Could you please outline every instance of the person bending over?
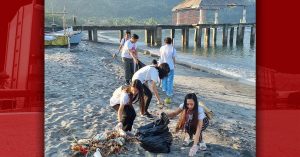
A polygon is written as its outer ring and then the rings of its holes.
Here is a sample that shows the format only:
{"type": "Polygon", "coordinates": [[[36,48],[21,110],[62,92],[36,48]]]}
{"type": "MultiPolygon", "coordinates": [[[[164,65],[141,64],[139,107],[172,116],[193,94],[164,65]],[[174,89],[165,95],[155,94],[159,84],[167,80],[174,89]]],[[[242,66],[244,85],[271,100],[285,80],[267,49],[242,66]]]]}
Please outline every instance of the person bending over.
{"type": "Polygon", "coordinates": [[[163,103],[163,101],[161,101],[156,85],[159,81],[159,79],[162,79],[167,76],[170,70],[169,66],[167,63],[163,63],[158,66],[150,65],[144,67],[138,70],[133,76],[132,81],[139,80],[140,80],[143,85],[143,92],[145,96],[145,116],[147,116],[149,118],[153,118],[153,117],[148,111],[149,106],[152,98],[152,93],[150,89],[149,90],[149,86],[151,87],[153,91],[158,103],[162,105],[163,103]]]}

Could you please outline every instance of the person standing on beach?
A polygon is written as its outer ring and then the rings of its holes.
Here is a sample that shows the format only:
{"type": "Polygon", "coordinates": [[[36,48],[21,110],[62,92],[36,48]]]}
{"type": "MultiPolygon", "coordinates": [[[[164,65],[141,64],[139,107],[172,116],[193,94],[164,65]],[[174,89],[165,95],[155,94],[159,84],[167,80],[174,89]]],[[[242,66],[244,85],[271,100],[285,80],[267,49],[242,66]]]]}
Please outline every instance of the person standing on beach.
{"type": "Polygon", "coordinates": [[[131,86],[122,86],[118,88],[114,91],[113,95],[110,100],[110,106],[117,111],[117,115],[118,121],[117,128],[121,128],[125,131],[130,131],[132,130],[132,126],[136,116],[136,112],[135,111],[132,104],[136,104],[139,100],[140,105],[140,109],[141,115],[143,115],[145,110],[144,103],[143,87],[142,83],[138,80],[134,80],[131,86]]]}
{"type": "Polygon", "coordinates": [[[175,60],[176,54],[176,50],[173,46],[172,43],[172,39],[169,37],[168,37],[164,39],[165,45],[160,48],[160,56],[159,63],[168,63],[169,67],[170,67],[170,71],[167,77],[165,77],[162,81],[162,89],[165,93],[166,92],[167,97],[165,100],[166,103],[170,103],[171,102],[171,98],[173,95],[173,90],[174,74],[175,60]]]}
{"type": "Polygon", "coordinates": [[[125,84],[128,85],[129,85],[134,72],[134,64],[138,64],[139,61],[138,60],[137,47],[136,42],[138,41],[139,37],[138,35],[134,34],[133,34],[131,38],[131,39],[126,41],[123,48],[122,49],[122,55],[121,53],[122,60],[124,64],[125,80],[125,84]]]}
{"type": "MultiPolygon", "coordinates": [[[[130,40],[131,36],[131,32],[130,31],[126,31],[125,37],[121,39],[118,53],[119,55],[119,51],[120,53],[125,44],[127,40],[130,40]]],[[[113,59],[114,58],[118,55],[114,53],[113,55],[113,59]]]]}
{"type": "Polygon", "coordinates": [[[138,70],[133,76],[132,81],[139,80],[140,80],[143,85],[143,91],[145,99],[145,116],[147,116],[149,118],[153,118],[153,117],[148,111],[149,106],[152,98],[152,93],[150,89],[149,90],[149,85],[152,89],[152,91],[153,91],[158,103],[161,105],[163,104],[158,93],[158,91],[156,85],[159,81],[159,79],[162,79],[167,76],[170,70],[169,66],[167,63],[163,63],[158,66],[150,65],[144,67],[138,70]]]}
{"type": "Polygon", "coordinates": [[[169,118],[171,118],[175,117],[180,114],[182,114],[181,115],[177,124],[176,129],[177,133],[180,130],[185,130],[188,134],[189,135],[185,140],[184,146],[188,146],[193,143],[192,142],[193,137],[194,135],[194,141],[189,153],[189,156],[193,156],[197,154],[198,149],[202,150],[206,150],[206,145],[203,139],[202,132],[206,129],[209,124],[209,119],[206,114],[204,110],[204,108],[199,105],[198,104],[198,100],[196,94],[192,93],[185,95],[184,103],[179,106],[179,108],[172,112],[168,113],[167,114],[169,118]]]}

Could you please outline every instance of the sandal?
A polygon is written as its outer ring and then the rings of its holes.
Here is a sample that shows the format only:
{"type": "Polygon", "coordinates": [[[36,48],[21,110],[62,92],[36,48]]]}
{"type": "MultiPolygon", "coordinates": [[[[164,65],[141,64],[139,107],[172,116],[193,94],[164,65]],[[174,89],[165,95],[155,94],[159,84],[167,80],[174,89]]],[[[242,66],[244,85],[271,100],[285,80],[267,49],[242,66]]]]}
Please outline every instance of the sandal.
{"type": "Polygon", "coordinates": [[[208,148],[207,147],[205,142],[201,142],[200,144],[199,142],[199,146],[200,150],[204,151],[208,148]]]}

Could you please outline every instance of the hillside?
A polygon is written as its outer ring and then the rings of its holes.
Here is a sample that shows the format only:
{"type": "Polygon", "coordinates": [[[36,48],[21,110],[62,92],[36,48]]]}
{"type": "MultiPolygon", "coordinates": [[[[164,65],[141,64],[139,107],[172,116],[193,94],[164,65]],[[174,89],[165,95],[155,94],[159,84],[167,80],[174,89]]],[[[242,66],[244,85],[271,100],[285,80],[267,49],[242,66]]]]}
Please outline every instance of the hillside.
{"type": "MultiPolygon", "coordinates": [[[[181,0],[45,0],[45,9],[47,13],[51,12],[52,5],[54,12],[59,12],[63,11],[63,7],[66,6],[66,9],[69,14],[67,15],[69,18],[73,16],[78,16],[78,24],[90,24],[113,25],[120,25],[129,23],[142,24],[167,24],[171,22],[172,8],[183,1],[181,0]]],[[[250,8],[248,12],[250,14],[246,17],[251,21],[255,21],[255,9],[250,8]]],[[[237,10],[230,18],[235,19],[239,19],[241,14],[241,10],[237,10]]],[[[50,15],[46,15],[45,25],[49,25],[51,20],[50,15]]],[[[61,19],[56,18],[57,23],[60,23],[61,19]]],[[[220,14],[220,21],[222,21],[223,16],[220,14]]],[[[248,0],[249,2],[253,2],[253,0],[248,0]]],[[[226,13],[223,14],[226,15],[226,13]]]]}

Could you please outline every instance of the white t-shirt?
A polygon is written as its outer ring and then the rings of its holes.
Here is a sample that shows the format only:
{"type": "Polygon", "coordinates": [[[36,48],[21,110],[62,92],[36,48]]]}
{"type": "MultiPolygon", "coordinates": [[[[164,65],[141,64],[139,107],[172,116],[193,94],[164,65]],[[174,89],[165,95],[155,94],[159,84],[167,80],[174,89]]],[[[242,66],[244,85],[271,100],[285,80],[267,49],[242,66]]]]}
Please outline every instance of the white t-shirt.
{"type": "Polygon", "coordinates": [[[122,86],[118,88],[114,91],[113,95],[110,100],[110,106],[114,106],[118,104],[123,105],[127,105],[129,101],[129,96],[127,92],[126,94],[126,92],[122,90],[122,86]]]}
{"type": "Polygon", "coordinates": [[[159,63],[168,63],[168,64],[170,68],[170,70],[173,70],[174,68],[174,62],[173,57],[176,57],[176,50],[172,45],[168,44],[165,45],[160,48],[160,56],[159,63]]]}
{"type": "Polygon", "coordinates": [[[137,48],[137,44],[135,43],[133,43],[129,40],[127,40],[124,45],[122,49],[122,52],[121,57],[129,58],[133,58],[132,57],[129,53],[129,50],[136,50],[137,48]]]}
{"type": "MultiPolygon", "coordinates": [[[[199,120],[203,120],[206,116],[204,110],[201,106],[198,105],[198,118],[199,120]]],[[[180,109],[184,109],[184,104],[182,103],[179,107],[180,109]]]]}
{"type": "Polygon", "coordinates": [[[123,38],[120,43],[123,47],[125,43],[125,42],[129,40],[131,38],[125,39],[127,38],[123,38]]]}
{"type": "Polygon", "coordinates": [[[141,83],[145,83],[147,81],[154,81],[156,83],[158,82],[159,78],[158,70],[154,67],[150,65],[146,66],[140,69],[135,73],[134,74],[132,78],[132,82],[133,81],[137,79],[141,81],[141,83]]]}

